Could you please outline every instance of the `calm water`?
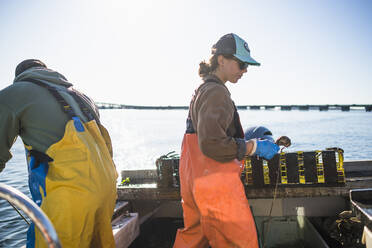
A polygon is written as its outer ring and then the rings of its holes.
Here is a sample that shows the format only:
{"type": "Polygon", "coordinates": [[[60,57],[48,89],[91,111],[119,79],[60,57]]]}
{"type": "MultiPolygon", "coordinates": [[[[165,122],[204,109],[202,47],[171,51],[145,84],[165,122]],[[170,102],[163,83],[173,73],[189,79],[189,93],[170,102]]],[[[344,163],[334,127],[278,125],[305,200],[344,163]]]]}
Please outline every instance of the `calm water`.
{"type": "MultiPolygon", "coordinates": [[[[342,112],[337,110],[324,112],[315,111],[262,111],[245,110],[239,111],[243,127],[245,128],[256,125],[264,125],[271,130],[276,138],[282,135],[288,135],[292,140],[292,147],[288,151],[323,149],[329,147],[339,147],[345,150],[345,160],[372,160],[372,113],[361,111],[342,112]]],[[[171,151],[179,153],[187,114],[187,110],[101,110],[102,123],[106,126],[111,135],[114,149],[114,157],[118,170],[125,169],[142,169],[155,168],[154,162],[158,157],[171,151]]],[[[0,199],[0,247],[19,247],[25,244],[27,225],[4,199],[0,199]]],[[[12,149],[13,158],[7,164],[6,168],[0,175],[0,182],[5,183],[18,189],[29,196],[27,181],[27,168],[25,164],[24,151],[22,143],[19,138],[12,149]]]]}

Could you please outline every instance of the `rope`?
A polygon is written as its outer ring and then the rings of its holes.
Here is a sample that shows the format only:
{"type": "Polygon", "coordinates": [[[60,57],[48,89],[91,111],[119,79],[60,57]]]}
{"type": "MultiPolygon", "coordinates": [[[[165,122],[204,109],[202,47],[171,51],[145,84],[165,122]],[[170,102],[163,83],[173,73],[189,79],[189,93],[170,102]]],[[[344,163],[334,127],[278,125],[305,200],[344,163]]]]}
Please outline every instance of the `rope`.
{"type": "MultiPolygon", "coordinates": [[[[264,235],[264,243],[263,248],[265,248],[267,239],[267,236],[269,233],[272,216],[271,216],[274,203],[276,199],[278,185],[279,185],[280,166],[280,158],[278,162],[279,163],[278,168],[278,170],[276,182],[274,192],[274,194],[270,209],[269,214],[268,224],[267,225],[268,227],[264,235]]],[[[280,155],[282,152],[282,150],[286,147],[282,147],[280,151],[280,155]]]]}
{"type": "Polygon", "coordinates": [[[23,219],[29,226],[30,224],[27,220],[19,211],[13,204],[8,201],[8,202],[15,210],[23,219]]]}

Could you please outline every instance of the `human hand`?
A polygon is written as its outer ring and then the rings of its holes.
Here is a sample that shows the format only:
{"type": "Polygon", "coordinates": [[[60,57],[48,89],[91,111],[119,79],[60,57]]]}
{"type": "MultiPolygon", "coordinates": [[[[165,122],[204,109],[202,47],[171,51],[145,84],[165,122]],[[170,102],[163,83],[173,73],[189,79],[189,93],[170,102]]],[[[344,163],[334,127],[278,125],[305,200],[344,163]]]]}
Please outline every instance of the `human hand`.
{"type": "Polygon", "coordinates": [[[278,145],[270,141],[265,139],[263,140],[255,139],[256,145],[256,149],[254,153],[254,155],[259,155],[257,156],[262,157],[269,160],[270,159],[276,154],[279,150],[280,149],[278,145]]]}

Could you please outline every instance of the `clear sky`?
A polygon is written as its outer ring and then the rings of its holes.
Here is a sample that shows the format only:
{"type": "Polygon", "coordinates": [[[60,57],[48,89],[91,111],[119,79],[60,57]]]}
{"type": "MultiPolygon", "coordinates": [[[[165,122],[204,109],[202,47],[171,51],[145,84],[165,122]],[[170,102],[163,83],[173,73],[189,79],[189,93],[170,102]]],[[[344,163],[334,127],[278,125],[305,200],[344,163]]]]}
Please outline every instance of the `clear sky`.
{"type": "Polygon", "coordinates": [[[372,104],[372,0],[259,0],[255,1],[243,0],[210,1],[194,0],[134,0],[128,1],[92,0],[82,1],[74,0],[54,1],[0,0],[0,89],[12,83],[15,66],[24,59],[39,58],[49,67],[62,73],[79,89],[83,91],[96,101],[140,105],[188,105],[193,91],[201,83],[197,72],[199,62],[209,58],[211,46],[224,34],[234,32],[247,41],[253,58],[262,63],[260,67],[249,67],[248,71],[236,85],[227,83],[236,104],[372,104]]]}

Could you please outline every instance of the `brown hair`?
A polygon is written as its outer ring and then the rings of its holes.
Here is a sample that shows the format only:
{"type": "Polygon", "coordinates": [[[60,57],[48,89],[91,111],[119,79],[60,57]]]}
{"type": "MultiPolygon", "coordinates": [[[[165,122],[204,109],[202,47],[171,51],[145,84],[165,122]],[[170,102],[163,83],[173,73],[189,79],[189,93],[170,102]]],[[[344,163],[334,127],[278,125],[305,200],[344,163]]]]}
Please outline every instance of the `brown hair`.
{"type": "Polygon", "coordinates": [[[233,55],[218,54],[214,54],[209,60],[209,64],[205,61],[200,62],[199,67],[199,76],[203,78],[204,77],[210,74],[217,69],[218,65],[218,56],[221,55],[226,58],[228,59],[232,59],[233,57],[233,55]]]}
{"type": "Polygon", "coordinates": [[[211,72],[215,71],[218,66],[218,59],[217,61],[218,55],[214,55],[209,59],[209,63],[208,63],[205,61],[200,62],[199,67],[199,76],[203,78],[204,77],[210,74],[211,74],[211,72]]]}

